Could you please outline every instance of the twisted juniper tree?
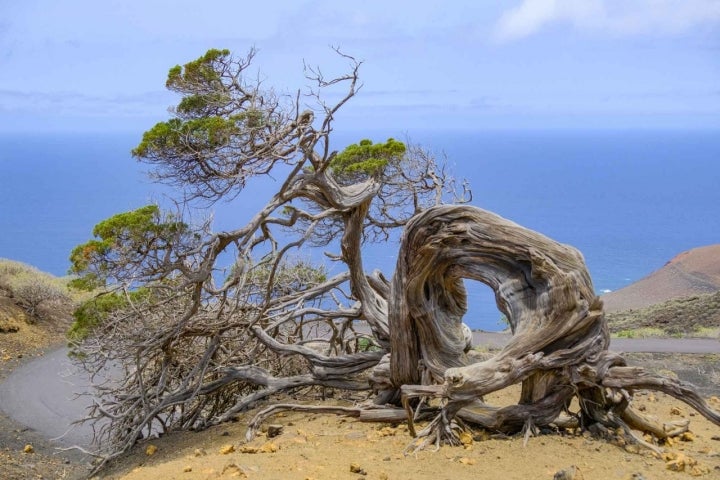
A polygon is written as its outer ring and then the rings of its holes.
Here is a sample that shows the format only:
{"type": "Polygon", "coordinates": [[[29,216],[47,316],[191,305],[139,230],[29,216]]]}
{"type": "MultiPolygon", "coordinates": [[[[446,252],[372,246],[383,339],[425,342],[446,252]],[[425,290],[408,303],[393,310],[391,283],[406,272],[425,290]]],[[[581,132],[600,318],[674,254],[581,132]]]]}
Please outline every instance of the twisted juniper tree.
{"type": "Polygon", "coordinates": [[[153,178],[178,188],[178,208],[168,213],[153,205],[113,216],[94,227],[94,239],[75,248],[70,257],[77,287],[104,289],[98,298],[79,309],[74,334],[79,359],[96,375],[92,418],[98,420],[96,439],[107,459],[130,447],[137,439],[151,432],[203,427],[226,419],[274,393],[315,385],[350,390],[370,390],[365,372],[376,365],[389,347],[388,306],[389,283],[380,272],[365,272],[361,248],[366,242],[385,241],[418,212],[448,199],[462,200],[446,170],[426,150],[391,139],[377,144],[365,139],[340,151],[332,149],[331,134],[335,114],[359,90],[358,60],[338,52],[349,68],[345,74],[327,79],[318,70],[307,69],[313,88],[290,96],[266,88],[249,73],[255,51],[239,59],[226,50],[211,50],[197,60],[170,69],[166,86],[181,96],[169,120],[157,124],[145,133],[132,155],[151,166],[153,178]],[[242,210],[245,184],[271,178],[275,189],[263,207],[236,230],[213,232],[211,222],[183,218],[190,207],[231,199],[242,210]],[[307,253],[310,246],[326,254],[324,263],[307,253]],[[323,95],[328,90],[340,100],[327,104],[323,95]],[[112,382],[102,374],[112,369],[112,382]]]}
{"type": "Polygon", "coordinates": [[[315,86],[303,94],[279,94],[247,78],[255,51],[239,59],[227,51],[211,50],[201,58],[170,70],[166,86],[182,96],[170,119],[147,130],[133,155],[152,166],[155,178],[178,188],[177,209],[167,213],[152,205],[112,217],[95,226],[94,239],[74,249],[71,258],[76,286],[103,289],[97,299],[78,310],[74,335],[80,360],[95,376],[95,402],[89,417],[97,421],[96,439],[105,462],[127,449],[144,435],[176,429],[199,428],[225,420],[275,394],[313,387],[370,392],[368,403],[355,407],[272,404],[252,419],[249,437],[266,417],[287,408],[343,414],[371,421],[408,421],[411,432],[419,437],[410,450],[432,443],[459,444],[459,431],[472,425],[506,433],[532,434],[539,427],[588,428],[609,434],[621,431],[630,440],[658,450],[635,431],[642,431],[659,440],[687,431],[687,423],[658,423],[632,408],[633,389],[656,389],[679,398],[720,426],[720,417],[688,384],[627,366],[621,355],[608,351],[609,335],[602,308],[580,252],[481,209],[462,205],[442,205],[446,200],[462,203],[468,195],[427,152],[392,139],[376,145],[365,139],[338,152],[331,147],[332,122],[339,109],[359,91],[359,61],[337,52],[349,65],[348,73],[327,80],[317,69],[306,72],[315,86]],[[479,360],[469,352],[470,330],[461,322],[468,308],[463,279],[479,280],[494,289],[499,310],[507,317],[514,336],[507,347],[490,359],[479,360]],[[276,189],[261,208],[236,230],[212,232],[212,222],[184,218],[189,206],[231,199],[241,208],[247,182],[272,177],[276,189]],[[399,228],[404,229],[392,283],[379,272],[366,272],[361,251],[367,242],[385,241],[399,228]],[[520,382],[523,388],[517,404],[501,408],[484,403],[484,395],[520,382]],[[310,246],[324,251],[329,267],[306,253],[310,246]],[[322,98],[329,89],[339,100],[329,105],[322,98]],[[414,423],[423,419],[431,420],[421,432],[415,432],[414,423]],[[571,411],[571,399],[578,398],[579,410],[571,411]]]}

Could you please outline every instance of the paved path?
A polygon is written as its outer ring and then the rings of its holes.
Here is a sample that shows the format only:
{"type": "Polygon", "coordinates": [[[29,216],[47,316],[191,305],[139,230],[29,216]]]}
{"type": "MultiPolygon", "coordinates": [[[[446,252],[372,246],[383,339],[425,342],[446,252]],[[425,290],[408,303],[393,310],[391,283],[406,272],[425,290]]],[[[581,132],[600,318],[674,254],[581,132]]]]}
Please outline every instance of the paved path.
{"type": "MultiPolygon", "coordinates": [[[[16,369],[0,386],[0,408],[12,419],[37,431],[49,438],[53,439],[62,446],[89,446],[92,436],[90,428],[87,424],[73,427],[69,424],[83,416],[86,408],[90,403],[90,397],[77,397],[75,393],[85,391],[88,383],[86,375],[76,369],[67,357],[67,349],[63,348],[45,355],[16,369]]],[[[609,349],[622,352],[636,352],[659,353],[671,352],[682,353],[720,353],[720,342],[716,339],[654,339],[613,339],[609,349]]],[[[510,335],[496,332],[474,332],[474,344],[479,345],[486,345],[491,348],[501,348],[510,340],[510,335]]]]}
{"type": "Polygon", "coordinates": [[[76,445],[88,446],[92,438],[92,432],[88,425],[74,426],[70,424],[84,415],[85,409],[90,403],[90,397],[78,397],[76,392],[87,391],[87,375],[77,369],[68,358],[66,348],[60,348],[15,369],[0,386],[0,409],[8,416],[19,423],[35,430],[64,447],[76,445]]]}
{"type": "MultiPolygon", "coordinates": [[[[677,339],[667,338],[649,338],[635,339],[619,338],[612,339],[609,349],[618,352],[669,353],[705,354],[712,353],[720,354],[720,340],[708,338],[677,339]]],[[[503,348],[509,341],[512,335],[506,333],[473,331],[473,344],[477,346],[486,346],[491,349],[503,348]]]]}

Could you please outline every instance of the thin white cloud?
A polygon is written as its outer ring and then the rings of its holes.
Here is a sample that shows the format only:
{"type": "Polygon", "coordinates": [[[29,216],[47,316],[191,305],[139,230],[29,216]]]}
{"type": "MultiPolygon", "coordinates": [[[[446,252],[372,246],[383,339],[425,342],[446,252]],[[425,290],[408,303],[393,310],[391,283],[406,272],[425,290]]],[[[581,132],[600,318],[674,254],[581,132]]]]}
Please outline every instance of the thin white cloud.
{"type": "Polygon", "coordinates": [[[530,36],[553,24],[568,24],[579,30],[589,30],[612,33],[617,35],[658,34],[677,34],[704,24],[720,23],[720,0],[523,0],[521,4],[504,12],[494,27],[494,39],[500,42],[508,42],[530,36]]]}

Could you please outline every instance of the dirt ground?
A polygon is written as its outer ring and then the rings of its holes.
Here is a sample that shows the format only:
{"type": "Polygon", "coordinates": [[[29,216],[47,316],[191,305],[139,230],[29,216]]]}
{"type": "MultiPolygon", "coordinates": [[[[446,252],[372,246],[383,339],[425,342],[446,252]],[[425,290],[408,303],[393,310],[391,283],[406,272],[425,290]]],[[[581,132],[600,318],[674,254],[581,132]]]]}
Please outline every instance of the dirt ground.
{"type": "MultiPolygon", "coordinates": [[[[282,433],[272,439],[264,433],[248,443],[244,441],[247,421],[255,414],[250,411],[233,423],[224,424],[201,432],[184,432],[146,441],[97,475],[96,479],[204,479],[227,478],[321,480],[328,479],[453,479],[464,478],[551,479],[563,469],[568,475],[555,478],[646,480],[691,478],[720,478],[720,429],[695,413],[681,402],[663,395],[638,392],[634,400],[635,406],[664,420],[690,419],[691,435],[663,447],[666,452],[664,458],[633,445],[623,445],[583,434],[552,433],[530,438],[526,446],[522,437],[499,437],[477,430],[464,447],[444,447],[407,456],[402,453],[412,441],[405,425],[369,424],[331,415],[296,413],[280,414],[268,420],[268,424],[282,425],[282,433]]],[[[88,476],[88,463],[72,452],[58,452],[52,444],[35,433],[0,415],[0,480],[55,479],[82,479],[88,476]]],[[[670,371],[703,385],[702,390],[716,410],[720,410],[720,359],[716,356],[635,354],[627,356],[630,363],[648,366],[657,370],[670,371]]],[[[22,335],[4,334],[0,339],[0,381],[14,368],[56,346],[61,337],[24,325],[22,335]]],[[[514,387],[489,396],[486,400],[496,406],[516,402],[520,391],[514,387]]]]}
{"type": "MultiPolygon", "coordinates": [[[[443,447],[438,451],[430,450],[407,456],[402,453],[412,440],[405,425],[371,424],[332,415],[297,413],[280,414],[268,420],[267,424],[282,425],[282,434],[270,439],[264,432],[249,443],[245,442],[246,423],[256,412],[249,412],[233,423],[224,424],[201,432],[183,432],[144,442],[94,478],[101,479],[207,479],[224,478],[321,480],[330,479],[453,479],[461,478],[552,479],[558,471],[576,468],[574,479],[679,479],[694,476],[720,479],[720,429],[695,413],[681,402],[665,395],[640,392],[634,398],[635,406],[664,420],[690,419],[691,435],[664,447],[666,455],[663,459],[649,451],[593,438],[588,434],[547,434],[531,438],[525,447],[523,438],[490,436],[482,431],[474,431],[474,439],[463,447],[443,447]],[[679,472],[667,468],[674,465],[684,470],[679,472]]],[[[0,421],[2,448],[0,452],[0,479],[78,479],[87,477],[88,467],[71,456],[56,453],[49,443],[4,419],[0,421]],[[26,444],[34,445],[34,453],[23,453],[26,444]]],[[[520,389],[513,387],[487,397],[490,403],[500,405],[516,401],[520,389]]],[[[710,402],[716,409],[720,409],[718,396],[710,396],[710,402]]]]}
{"type": "MultiPolygon", "coordinates": [[[[129,480],[152,479],[207,479],[224,478],[321,480],[326,479],[456,479],[460,478],[551,479],[560,471],[574,469],[575,475],[560,478],[591,479],[679,479],[694,476],[720,479],[720,428],[692,412],[684,404],[664,395],[641,393],[635,397],[635,406],[666,420],[689,418],[691,434],[664,447],[665,458],[633,445],[623,445],[593,438],[588,434],[547,434],[531,438],[525,447],[523,436],[493,437],[482,431],[474,431],[474,438],[463,447],[444,447],[405,456],[403,452],[412,440],[405,425],[369,424],[334,416],[291,412],[271,418],[268,423],[283,426],[282,433],[272,439],[263,433],[247,444],[244,440],[247,420],[252,412],[235,423],[223,425],[199,433],[183,433],[145,442],[96,478],[129,480]]],[[[518,399],[519,389],[514,387],[487,397],[488,402],[499,405],[518,399]]],[[[712,397],[713,406],[720,409],[720,399],[712,397]]]]}

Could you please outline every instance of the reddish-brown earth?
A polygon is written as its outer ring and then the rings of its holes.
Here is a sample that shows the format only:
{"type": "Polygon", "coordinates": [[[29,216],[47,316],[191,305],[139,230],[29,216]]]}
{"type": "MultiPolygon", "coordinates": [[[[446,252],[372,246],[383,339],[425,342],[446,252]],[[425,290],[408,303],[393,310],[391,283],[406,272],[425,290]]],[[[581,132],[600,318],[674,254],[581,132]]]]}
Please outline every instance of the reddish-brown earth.
{"type": "Polygon", "coordinates": [[[602,296],[606,312],[613,312],[641,308],[663,302],[670,299],[700,294],[712,293],[720,290],[720,243],[689,250],[678,255],[661,268],[642,279],[626,287],[602,296]]]}

